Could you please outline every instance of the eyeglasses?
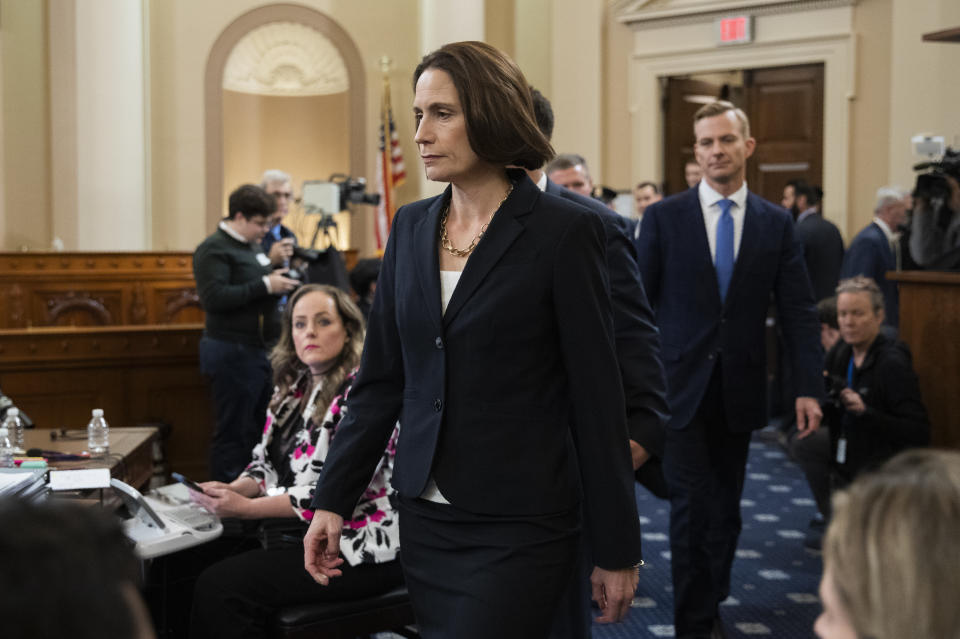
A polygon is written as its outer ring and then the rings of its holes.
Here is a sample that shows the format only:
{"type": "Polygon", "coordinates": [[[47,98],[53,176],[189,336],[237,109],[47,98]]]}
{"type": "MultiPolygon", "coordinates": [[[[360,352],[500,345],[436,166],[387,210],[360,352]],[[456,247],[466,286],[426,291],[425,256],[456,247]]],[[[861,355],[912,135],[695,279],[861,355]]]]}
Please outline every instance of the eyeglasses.
{"type": "Polygon", "coordinates": [[[278,199],[282,197],[287,199],[291,199],[293,197],[293,193],[292,192],[280,191],[276,192],[271,193],[278,199]]]}

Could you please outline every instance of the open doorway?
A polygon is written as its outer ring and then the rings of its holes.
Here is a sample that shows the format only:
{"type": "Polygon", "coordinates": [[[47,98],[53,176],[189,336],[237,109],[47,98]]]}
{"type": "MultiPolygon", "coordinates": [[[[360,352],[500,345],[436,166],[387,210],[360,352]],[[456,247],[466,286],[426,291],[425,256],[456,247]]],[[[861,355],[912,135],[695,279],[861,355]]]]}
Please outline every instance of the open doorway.
{"type": "Polygon", "coordinates": [[[812,184],[823,185],[824,64],[802,65],[666,77],[663,96],[664,138],[664,187],[666,193],[675,193],[687,188],[684,178],[684,165],[693,155],[692,119],[695,112],[704,104],[717,99],[728,100],[744,109],[750,118],[753,137],[757,139],[757,150],[747,166],[747,181],[752,191],[771,201],[779,203],[785,183],[793,179],[803,179],[812,184]]]}

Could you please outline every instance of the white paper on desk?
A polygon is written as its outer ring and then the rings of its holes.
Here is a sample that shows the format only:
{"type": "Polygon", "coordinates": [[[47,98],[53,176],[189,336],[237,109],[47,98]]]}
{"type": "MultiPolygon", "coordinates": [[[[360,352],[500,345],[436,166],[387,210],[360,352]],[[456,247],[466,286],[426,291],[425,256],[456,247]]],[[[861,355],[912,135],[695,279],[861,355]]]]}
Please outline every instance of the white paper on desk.
{"type": "Polygon", "coordinates": [[[51,470],[49,483],[51,490],[79,490],[101,488],[106,488],[110,486],[110,470],[106,468],[95,468],[93,469],[63,470],[51,470]]]}

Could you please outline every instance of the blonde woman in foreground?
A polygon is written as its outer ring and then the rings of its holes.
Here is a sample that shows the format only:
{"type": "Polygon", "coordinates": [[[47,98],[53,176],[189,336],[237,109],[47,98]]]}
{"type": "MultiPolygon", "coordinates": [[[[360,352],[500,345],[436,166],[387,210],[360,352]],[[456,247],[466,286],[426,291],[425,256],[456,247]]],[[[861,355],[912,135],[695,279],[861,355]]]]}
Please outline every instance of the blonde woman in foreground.
{"type": "Polygon", "coordinates": [[[813,627],[820,639],[955,639],[960,636],[960,502],[960,453],[952,451],[912,450],[897,455],[875,472],[861,476],[848,489],[835,494],[832,519],[824,544],[824,573],[820,588],[823,611],[813,627]]]}

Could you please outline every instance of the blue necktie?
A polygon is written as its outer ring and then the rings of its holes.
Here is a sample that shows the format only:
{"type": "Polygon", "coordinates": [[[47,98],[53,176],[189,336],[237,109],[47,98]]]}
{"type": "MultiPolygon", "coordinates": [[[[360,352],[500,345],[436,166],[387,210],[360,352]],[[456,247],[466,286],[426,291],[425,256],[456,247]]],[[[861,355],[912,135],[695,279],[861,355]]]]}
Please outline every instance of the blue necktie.
{"type": "Polygon", "coordinates": [[[734,202],[729,199],[722,199],[717,203],[721,210],[716,233],[715,262],[718,284],[721,300],[725,301],[734,268],[734,224],[730,210],[734,202]]]}

